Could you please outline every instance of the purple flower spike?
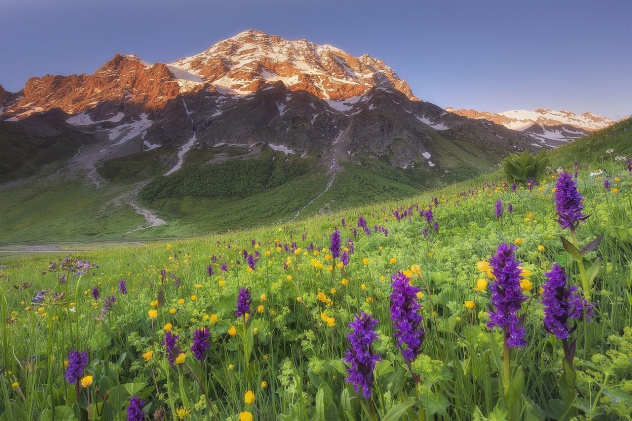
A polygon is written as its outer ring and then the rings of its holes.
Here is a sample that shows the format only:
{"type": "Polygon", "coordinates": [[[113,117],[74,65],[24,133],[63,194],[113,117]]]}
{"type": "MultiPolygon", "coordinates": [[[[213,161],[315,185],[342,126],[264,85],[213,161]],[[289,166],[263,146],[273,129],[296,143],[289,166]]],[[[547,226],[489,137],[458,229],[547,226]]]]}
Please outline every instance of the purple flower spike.
{"type": "Polygon", "coordinates": [[[208,327],[196,330],[193,335],[193,344],[191,350],[197,360],[201,361],[205,359],[206,354],[206,350],[210,347],[209,338],[210,340],[210,332],[208,327]]]}
{"type": "Polygon", "coordinates": [[[421,290],[414,286],[410,285],[410,278],[400,272],[392,276],[393,284],[392,283],[393,291],[390,298],[391,306],[389,310],[391,313],[391,319],[395,332],[394,337],[398,340],[397,345],[400,349],[404,358],[408,361],[414,360],[421,352],[421,347],[424,339],[425,333],[421,324],[423,318],[419,313],[421,306],[417,300],[417,294],[421,290]]]}
{"type": "Polygon", "coordinates": [[[363,312],[352,321],[349,325],[353,332],[347,335],[350,345],[344,360],[352,365],[347,370],[349,375],[344,381],[353,384],[356,394],[361,389],[363,394],[366,399],[370,399],[373,380],[373,371],[376,362],[381,360],[379,354],[372,354],[372,347],[373,341],[379,337],[373,330],[378,320],[363,312]]]}
{"type": "Polygon", "coordinates": [[[88,351],[79,352],[75,350],[71,350],[69,354],[68,359],[68,365],[65,373],[65,377],[69,384],[76,384],[79,379],[83,376],[84,369],[88,362],[88,351]]]}
{"type": "Polygon", "coordinates": [[[92,295],[95,301],[99,299],[100,293],[97,287],[94,287],[92,290],[92,295]]]}
{"type": "Polygon", "coordinates": [[[143,421],[146,414],[142,411],[142,407],[146,404],[143,400],[138,397],[132,396],[130,399],[130,403],[127,409],[127,421],[143,421]]]}
{"type": "Polygon", "coordinates": [[[255,269],[255,265],[256,263],[255,258],[254,256],[249,254],[247,257],[247,263],[251,270],[252,268],[253,272],[255,269]]]}
{"type": "Polygon", "coordinates": [[[592,305],[586,302],[585,298],[576,293],[578,287],[567,284],[567,276],[563,267],[555,264],[552,270],[545,274],[547,281],[544,287],[542,303],[545,311],[544,324],[547,331],[553,334],[559,339],[567,339],[577,326],[571,328],[568,323],[569,318],[581,319],[586,308],[586,316],[588,321],[593,313],[592,305]]]}
{"type": "Polygon", "coordinates": [[[610,189],[611,185],[611,183],[606,179],[603,184],[604,189],[610,189]]]}
{"type": "Polygon", "coordinates": [[[340,250],[341,242],[340,233],[336,227],[334,232],[331,236],[330,250],[333,258],[339,258],[340,256],[340,250]]]}
{"type": "Polygon", "coordinates": [[[492,272],[496,280],[490,284],[490,289],[492,293],[491,304],[497,309],[489,312],[490,318],[488,325],[489,328],[498,327],[504,330],[506,344],[511,348],[526,346],[525,338],[526,334],[521,322],[515,313],[521,308],[522,304],[527,298],[523,293],[520,284],[521,274],[520,263],[514,259],[513,251],[515,250],[515,246],[504,243],[498,247],[496,254],[490,260],[490,264],[492,268],[492,272]]]}
{"type": "Polygon", "coordinates": [[[245,288],[241,288],[238,296],[237,305],[237,311],[235,315],[236,317],[240,317],[244,315],[250,311],[250,306],[252,302],[250,289],[245,288]]]}
{"type": "Polygon", "coordinates": [[[121,279],[118,286],[120,295],[121,294],[126,294],[128,293],[126,283],[127,282],[123,279],[121,279]]]}
{"type": "Polygon", "coordinates": [[[508,213],[512,214],[514,209],[513,204],[512,205],[511,203],[507,205],[507,209],[508,213]]]}
{"type": "Polygon", "coordinates": [[[568,228],[575,230],[581,221],[585,220],[586,216],[582,212],[583,206],[582,202],[583,198],[579,193],[576,186],[576,181],[573,180],[570,174],[563,172],[558,179],[556,185],[555,199],[558,218],[557,220],[563,229],[568,228]]]}
{"type": "Polygon", "coordinates": [[[502,200],[498,200],[496,203],[495,208],[495,214],[496,218],[498,218],[502,217],[503,211],[503,205],[502,200]]]}
{"type": "Polygon", "coordinates": [[[180,354],[181,350],[176,344],[176,342],[179,337],[178,335],[173,335],[171,332],[167,331],[163,342],[166,348],[167,357],[170,364],[173,365],[176,357],[180,354]]]}

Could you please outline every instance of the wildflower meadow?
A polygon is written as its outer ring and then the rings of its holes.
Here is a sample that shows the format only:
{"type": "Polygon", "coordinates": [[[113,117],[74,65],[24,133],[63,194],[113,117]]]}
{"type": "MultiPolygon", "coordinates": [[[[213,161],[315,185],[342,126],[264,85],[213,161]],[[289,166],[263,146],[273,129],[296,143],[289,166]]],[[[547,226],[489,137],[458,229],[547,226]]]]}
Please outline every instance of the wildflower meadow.
{"type": "Polygon", "coordinates": [[[598,163],[552,168],[536,180],[513,184],[498,175],[456,185],[406,201],[371,206],[297,222],[207,237],[81,253],[2,257],[0,272],[0,310],[2,317],[0,420],[386,420],[620,420],[632,417],[632,167],[628,161],[614,159],[616,151],[598,163]]]}

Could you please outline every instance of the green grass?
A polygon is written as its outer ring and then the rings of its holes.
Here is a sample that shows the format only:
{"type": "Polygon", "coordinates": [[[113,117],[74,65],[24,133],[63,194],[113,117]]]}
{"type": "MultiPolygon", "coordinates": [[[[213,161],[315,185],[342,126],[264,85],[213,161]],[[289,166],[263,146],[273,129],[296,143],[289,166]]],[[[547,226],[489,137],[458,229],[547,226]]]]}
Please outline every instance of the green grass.
{"type": "MultiPolygon", "coordinates": [[[[191,411],[187,419],[237,419],[239,412],[252,412],[256,420],[290,419],[370,420],[371,409],[346,380],[349,322],[363,310],[379,320],[373,351],[383,358],[374,372],[371,403],[377,418],[445,420],[502,419],[515,412],[513,419],[569,419],[559,387],[562,374],[562,343],[544,330],[540,288],[554,262],[565,266],[572,284],[581,285],[579,269],[559,240],[570,235],[557,224],[552,190],[558,175],[550,171],[534,190],[503,188],[499,172],[409,197],[391,196],[390,200],[315,216],[296,222],[270,223],[264,227],[180,240],[93,250],[72,255],[97,265],[79,277],[50,267],[49,261],[60,262],[67,254],[0,256],[0,310],[3,320],[16,319],[3,324],[0,360],[8,373],[1,376],[0,418],[43,420],[47,411],[68,412],[84,418],[116,419],[125,409],[131,394],[143,397],[149,417],[164,407],[170,420],[181,406],[191,411]],[[476,268],[479,261],[488,259],[502,242],[520,243],[515,255],[530,272],[529,300],[521,307],[528,346],[509,351],[511,394],[503,392],[502,332],[487,329],[490,290],[475,292],[477,279],[486,277],[476,268]],[[416,383],[394,340],[390,314],[391,275],[419,264],[422,276],[415,275],[413,284],[421,288],[425,334],[421,355],[409,366],[421,381],[416,383]],[[209,327],[211,335],[209,355],[201,365],[189,351],[185,351],[187,365],[172,367],[165,361],[164,324],[170,323],[182,350],[190,349],[195,329],[209,327]],[[90,351],[86,373],[94,377],[90,389],[80,389],[79,400],[64,378],[64,360],[72,348],[90,351]],[[345,270],[328,271],[330,251],[313,252],[309,246],[328,247],[335,226],[341,231],[343,243],[353,237],[355,249],[345,270]],[[423,237],[427,221],[414,209],[411,220],[396,221],[391,211],[428,206],[436,195],[440,203],[432,209],[440,231],[423,237]],[[248,323],[234,316],[237,292],[245,287],[251,288],[253,300],[248,323]],[[498,199],[514,205],[515,212],[495,219],[494,206],[498,199]],[[366,218],[372,234],[351,233],[361,215],[366,218]],[[254,271],[248,273],[242,252],[260,255],[254,271]],[[101,319],[105,296],[117,297],[111,311],[101,319]],[[30,302],[38,291],[51,289],[42,303],[30,302]],[[254,391],[256,408],[243,400],[248,389],[254,391]],[[129,294],[118,293],[119,280],[126,279],[129,294]],[[374,224],[388,228],[388,235],[372,232],[374,224]],[[332,328],[324,322],[323,312],[336,321],[332,328]],[[98,287],[102,296],[95,301],[90,291],[98,287]],[[152,361],[146,362],[142,355],[154,350],[152,361]],[[148,318],[151,308],[157,311],[156,320],[148,318]],[[64,292],[66,298],[54,300],[54,294],[64,292]],[[155,304],[164,293],[164,306],[155,304]],[[235,337],[227,332],[235,325],[235,337]],[[66,283],[57,280],[66,273],[66,283]]],[[[586,267],[601,261],[590,291],[596,314],[590,324],[579,323],[572,335],[578,342],[573,366],[576,374],[576,404],[568,414],[599,420],[627,419],[632,407],[632,288],[632,174],[618,161],[606,162],[618,193],[602,188],[603,178],[589,175],[604,163],[582,164],[577,187],[585,199],[585,213],[592,215],[576,229],[580,246],[602,235],[600,247],[584,256],[586,267]]],[[[403,174],[363,167],[347,167],[331,190],[333,198],[361,202],[368,197],[360,192],[370,174],[377,174],[376,189],[386,194],[394,185],[412,187],[397,180],[403,174]]],[[[245,217],[248,200],[258,213],[273,205],[271,189],[230,204],[229,198],[181,198],[183,211],[198,215],[197,209],[225,199],[217,209],[230,209],[236,222],[245,217]]],[[[276,187],[298,202],[324,187],[329,178],[303,178],[276,187]]],[[[563,167],[573,170],[571,154],[563,167]]],[[[324,205],[316,200],[310,213],[324,205]]],[[[276,209],[263,218],[274,218],[276,209]]]]}

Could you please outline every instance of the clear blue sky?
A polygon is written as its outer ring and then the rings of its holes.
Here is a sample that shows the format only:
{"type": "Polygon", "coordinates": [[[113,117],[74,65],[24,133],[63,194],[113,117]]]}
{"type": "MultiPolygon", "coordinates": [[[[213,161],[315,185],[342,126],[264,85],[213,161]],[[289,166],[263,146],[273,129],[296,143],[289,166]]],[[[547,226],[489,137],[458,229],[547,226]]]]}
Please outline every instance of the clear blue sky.
{"type": "Polygon", "coordinates": [[[436,0],[432,1],[312,0],[267,1],[157,0],[0,0],[0,83],[9,91],[20,91],[29,77],[56,74],[92,73],[118,52],[137,55],[149,62],[168,62],[201,52],[217,42],[252,28],[292,40],[304,38],[319,44],[329,43],[357,56],[365,53],[383,60],[409,83],[415,96],[443,107],[471,108],[481,111],[499,112],[514,109],[548,108],[582,113],[586,111],[618,119],[632,114],[632,0],[436,0]]]}

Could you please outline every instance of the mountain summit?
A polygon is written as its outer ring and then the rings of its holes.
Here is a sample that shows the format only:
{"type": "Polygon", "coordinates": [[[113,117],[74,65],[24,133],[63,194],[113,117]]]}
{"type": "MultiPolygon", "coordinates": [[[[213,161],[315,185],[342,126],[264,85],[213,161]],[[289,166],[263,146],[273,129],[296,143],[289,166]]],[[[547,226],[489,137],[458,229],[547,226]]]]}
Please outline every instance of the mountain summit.
{"type": "Polygon", "coordinates": [[[356,58],[337,48],[330,45],[317,45],[306,40],[290,41],[280,37],[253,30],[249,30],[214,45],[207,50],[194,56],[181,59],[169,65],[184,90],[199,84],[210,83],[218,92],[242,95],[250,94],[262,88],[267,84],[282,81],[291,91],[304,90],[322,99],[345,100],[365,94],[373,88],[392,89],[399,91],[411,100],[415,99],[408,84],[399,78],[395,72],[382,61],[366,55],[356,58]]]}

